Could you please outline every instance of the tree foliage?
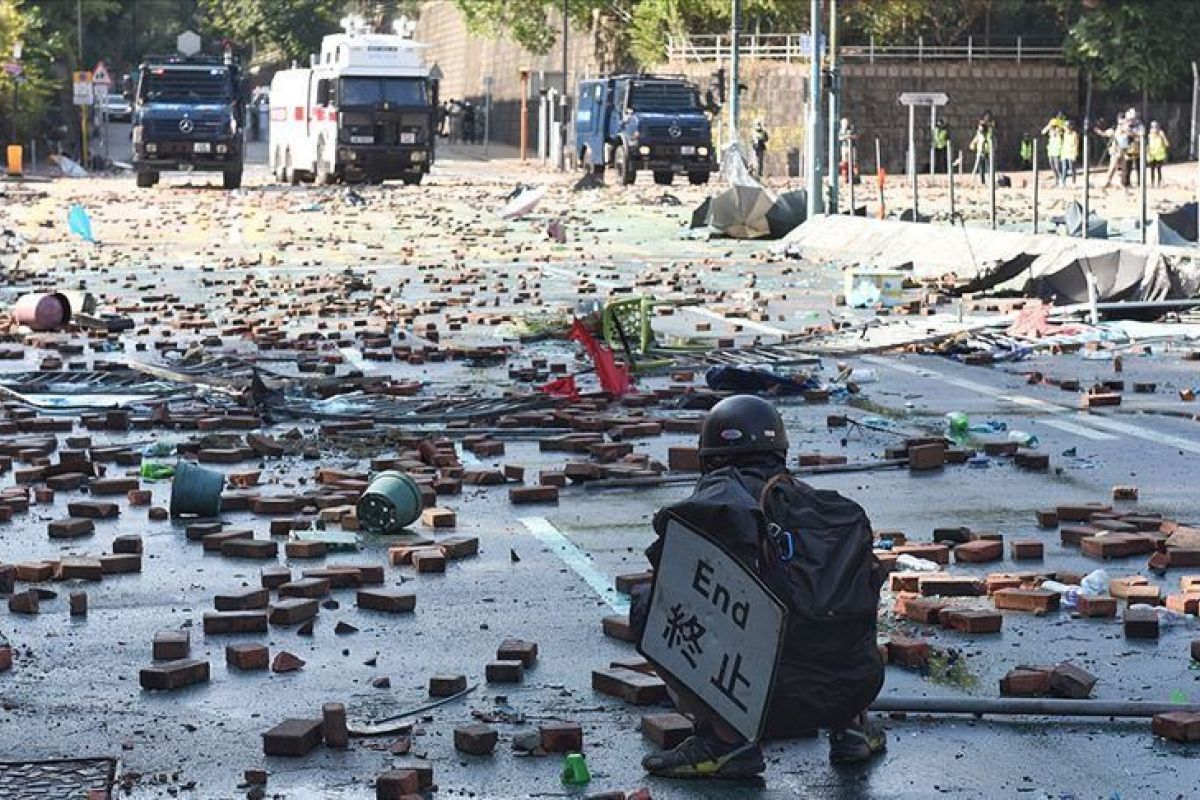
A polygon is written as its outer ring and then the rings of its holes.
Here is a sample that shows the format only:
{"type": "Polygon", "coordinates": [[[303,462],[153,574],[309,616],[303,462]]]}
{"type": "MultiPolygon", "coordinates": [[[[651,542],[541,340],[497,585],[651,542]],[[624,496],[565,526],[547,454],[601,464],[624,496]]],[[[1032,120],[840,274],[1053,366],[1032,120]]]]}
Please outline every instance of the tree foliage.
{"type": "Polygon", "coordinates": [[[306,64],[310,54],[319,52],[322,37],[339,30],[339,22],[350,5],[344,0],[200,0],[206,21],[206,28],[210,35],[229,39],[240,48],[253,51],[258,62],[295,60],[306,64]]]}
{"type": "Polygon", "coordinates": [[[1148,96],[1161,96],[1179,81],[1179,75],[1189,73],[1191,61],[1200,57],[1200,3],[1171,0],[1145,0],[1137,3],[1093,0],[1070,30],[1067,42],[1068,58],[1090,70],[1101,87],[1145,92],[1148,96]]]}

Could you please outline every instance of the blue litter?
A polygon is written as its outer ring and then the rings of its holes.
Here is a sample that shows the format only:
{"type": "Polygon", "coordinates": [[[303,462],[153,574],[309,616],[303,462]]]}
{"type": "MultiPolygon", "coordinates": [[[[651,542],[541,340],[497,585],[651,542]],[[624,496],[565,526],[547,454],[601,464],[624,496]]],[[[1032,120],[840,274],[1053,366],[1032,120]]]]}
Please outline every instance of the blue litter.
{"type": "Polygon", "coordinates": [[[988,468],[990,465],[990,460],[987,456],[981,455],[977,455],[970,458],[967,463],[969,467],[978,469],[983,468],[988,468]]]}
{"type": "Polygon", "coordinates": [[[89,216],[83,206],[79,204],[74,204],[69,208],[68,217],[68,221],[69,231],[73,234],[90,243],[95,243],[89,216]]]}

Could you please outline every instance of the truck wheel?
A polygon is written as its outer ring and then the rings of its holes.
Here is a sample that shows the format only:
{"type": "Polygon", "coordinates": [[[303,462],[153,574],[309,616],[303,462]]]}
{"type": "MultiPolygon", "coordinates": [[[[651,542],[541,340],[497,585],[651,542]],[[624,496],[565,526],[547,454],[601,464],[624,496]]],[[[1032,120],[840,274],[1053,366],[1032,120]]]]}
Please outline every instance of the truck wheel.
{"type": "Polygon", "coordinates": [[[401,178],[405,185],[419,185],[423,179],[423,174],[419,172],[414,173],[405,173],[401,178]]]}
{"type": "Polygon", "coordinates": [[[637,175],[636,171],[629,160],[627,147],[623,144],[617,147],[614,158],[614,168],[622,184],[627,186],[635,183],[637,175]]]}
{"type": "Polygon", "coordinates": [[[284,181],[291,185],[298,185],[300,181],[298,173],[293,167],[291,154],[289,149],[285,155],[284,170],[284,181]]]}
{"type": "Polygon", "coordinates": [[[223,172],[223,188],[227,190],[235,190],[240,188],[242,180],[242,172],[241,169],[223,172]]]}
{"type": "Polygon", "coordinates": [[[330,172],[328,164],[324,157],[324,141],[319,141],[317,147],[314,180],[315,185],[329,185],[333,183],[333,174],[330,172]]]}
{"type": "Polygon", "coordinates": [[[591,149],[585,147],[580,160],[585,174],[589,173],[597,177],[598,179],[603,180],[605,169],[605,165],[602,159],[599,162],[594,159],[591,149]]]}
{"type": "Polygon", "coordinates": [[[656,184],[669,186],[673,183],[674,173],[669,171],[656,171],[654,174],[654,180],[656,184]]]}
{"type": "Polygon", "coordinates": [[[694,172],[688,174],[689,183],[693,185],[699,185],[708,184],[710,177],[710,173],[706,172],[694,172]]]}
{"type": "Polygon", "coordinates": [[[155,186],[159,180],[159,172],[146,171],[146,172],[136,172],[136,185],[140,188],[149,188],[155,186]]]}

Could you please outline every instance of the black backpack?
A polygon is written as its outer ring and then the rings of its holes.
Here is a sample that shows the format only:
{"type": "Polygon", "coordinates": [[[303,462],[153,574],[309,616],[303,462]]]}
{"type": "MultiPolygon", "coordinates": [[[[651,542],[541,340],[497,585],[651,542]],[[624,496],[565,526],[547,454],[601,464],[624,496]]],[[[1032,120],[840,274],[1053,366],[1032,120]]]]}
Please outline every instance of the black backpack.
{"type": "Polygon", "coordinates": [[[873,553],[873,535],[869,520],[861,506],[835,491],[816,489],[785,474],[772,478],[762,490],[760,503],[768,524],[760,570],[764,582],[789,608],[793,624],[847,622],[875,623],[883,575],[873,553]]]}

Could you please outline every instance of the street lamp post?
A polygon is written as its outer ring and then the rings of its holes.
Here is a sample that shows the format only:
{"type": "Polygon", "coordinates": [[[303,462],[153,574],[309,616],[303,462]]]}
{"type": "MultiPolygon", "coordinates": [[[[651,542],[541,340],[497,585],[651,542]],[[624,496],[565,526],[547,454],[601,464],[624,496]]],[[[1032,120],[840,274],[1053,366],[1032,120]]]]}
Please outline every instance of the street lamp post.
{"type": "Polygon", "coordinates": [[[18,39],[12,44],[12,55],[16,73],[12,76],[13,80],[13,106],[11,124],[11,132],[10,141],[13,145],[17,143],[17,118],[19,111],[19,102],[20,62],[23,52],[23,43],[18,39]]]}

